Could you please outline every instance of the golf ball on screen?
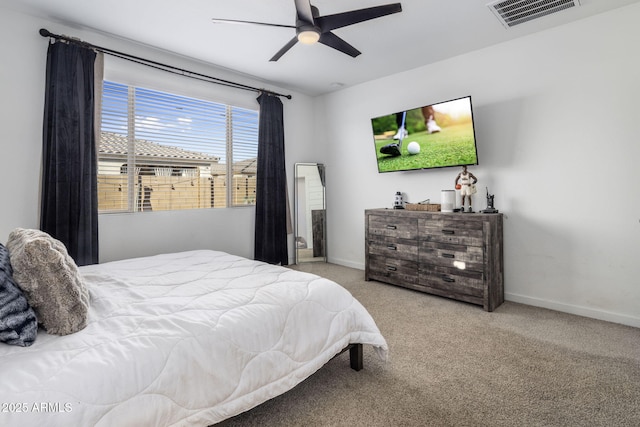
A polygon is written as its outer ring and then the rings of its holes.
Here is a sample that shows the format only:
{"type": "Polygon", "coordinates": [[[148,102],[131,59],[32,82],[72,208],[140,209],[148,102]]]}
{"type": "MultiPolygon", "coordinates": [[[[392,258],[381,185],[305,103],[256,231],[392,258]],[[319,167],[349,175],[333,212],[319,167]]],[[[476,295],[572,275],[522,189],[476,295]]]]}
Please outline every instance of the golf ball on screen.
{"type": "Polygon", "coordinates": [[[420,151],[420,146],[417,142],[413,141],[408,144],[407,149],[408,152],[413,155],[414,154],[418,154],[420,151]]]}

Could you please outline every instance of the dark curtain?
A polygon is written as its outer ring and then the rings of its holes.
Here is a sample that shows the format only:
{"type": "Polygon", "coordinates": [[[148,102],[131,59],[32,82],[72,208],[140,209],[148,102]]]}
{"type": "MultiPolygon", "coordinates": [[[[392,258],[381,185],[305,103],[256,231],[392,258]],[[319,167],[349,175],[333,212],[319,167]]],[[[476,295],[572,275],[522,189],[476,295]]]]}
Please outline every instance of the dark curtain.
{"type": "Polygon", "coordinates": [[[287,232],[287,191],[284,146],[283,105],[278,97],[263,93],[257,98],[260,108],[257,167],[255,236],[254,251],[254,259],[274,264],[288,265],[287,232]]]}
{"type": "Polygon", "coordinates": [[[96,143],[96,130],[94,120],[94,64],[96,53],[92,50],[78,45],[58,42],[49,45],[47,54],[45,100],[43,135],[43,156],[42,193],[40,226],[42,230],[64,243],[70,255],[78,265],[94,264],[98,262],[97,160],[96,143]]]}

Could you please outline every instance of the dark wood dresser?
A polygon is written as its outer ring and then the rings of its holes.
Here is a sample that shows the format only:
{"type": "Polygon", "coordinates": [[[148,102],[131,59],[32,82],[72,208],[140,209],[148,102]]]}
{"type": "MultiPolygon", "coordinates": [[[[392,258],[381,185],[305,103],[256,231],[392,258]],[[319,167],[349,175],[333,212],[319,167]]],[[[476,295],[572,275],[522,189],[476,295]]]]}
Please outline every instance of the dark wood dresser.
{"type": "Polygon", "coordinates": [[[375,280],[424,292],[480,305],[487,311],[492,311],[504,301],[503,264],[503,214],[461,213],[450,213],[385,209],[365,210],[365,249],[366,253],[365,280],[375,280]]]}

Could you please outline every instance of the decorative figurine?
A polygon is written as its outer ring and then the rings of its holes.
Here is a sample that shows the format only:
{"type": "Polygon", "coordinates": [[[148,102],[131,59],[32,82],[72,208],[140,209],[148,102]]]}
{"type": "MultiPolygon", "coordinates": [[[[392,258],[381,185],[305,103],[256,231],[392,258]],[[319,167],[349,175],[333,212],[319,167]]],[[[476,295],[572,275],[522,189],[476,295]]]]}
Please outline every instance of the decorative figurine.
{"type": "Polygon", "coordinates": [[[393,209],[403,209],[405,208],[404,203],[404,201],[402,193],[399,191],[395,193],[393,209]]]}
{"type": "Polygon", "coordinates": [[[458,175],[455,180],[456,189],[460,189],[461,195],[461,212],[465,212],[465,200],[468,196],[469,206],[466,212],[473,213],[472,202],[472,195],[476,193],[476,184],[478,180],[472,173],[467,171],[467,166],[462,166],[463,170],[458,175]]]}
{"type": "Polygon", "coordinates": [[[487,201],[487,207],[486,209],[481,211],[483,213],[498,213],[498,210],[494,208],[494,195],[489,194],[488,189],[488,187],[486,187],[487,197],[486,195],[487,201]]]}

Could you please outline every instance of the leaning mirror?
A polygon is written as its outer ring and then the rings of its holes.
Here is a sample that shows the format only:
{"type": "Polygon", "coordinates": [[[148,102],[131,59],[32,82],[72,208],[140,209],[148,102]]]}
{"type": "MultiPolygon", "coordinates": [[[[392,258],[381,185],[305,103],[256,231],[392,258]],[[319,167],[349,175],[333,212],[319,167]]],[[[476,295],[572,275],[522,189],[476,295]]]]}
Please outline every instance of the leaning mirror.
{"type": "Polygon", "coordinates": [[[325,180],[325,168],[323,164],[315,163],[295,163],[294,212],[294,235],[296,263],[309,262],[327,262],[326,247],[325,180]]]}

